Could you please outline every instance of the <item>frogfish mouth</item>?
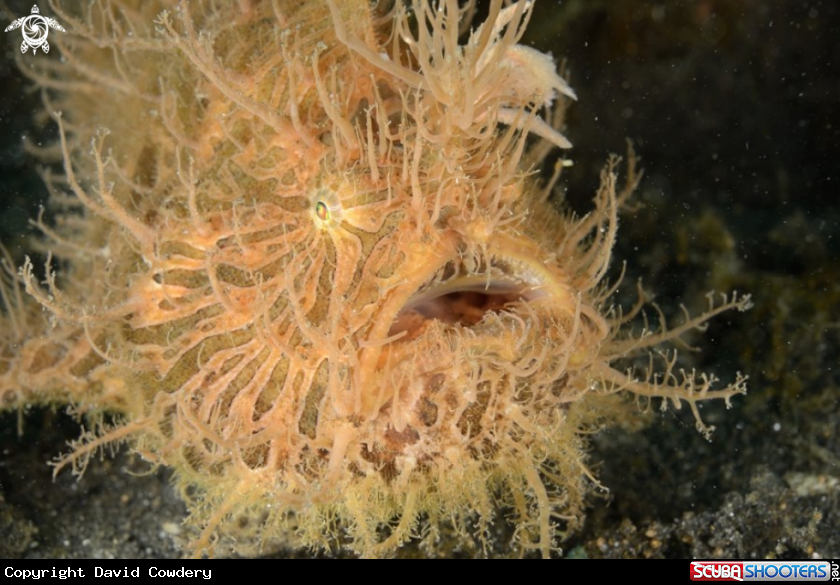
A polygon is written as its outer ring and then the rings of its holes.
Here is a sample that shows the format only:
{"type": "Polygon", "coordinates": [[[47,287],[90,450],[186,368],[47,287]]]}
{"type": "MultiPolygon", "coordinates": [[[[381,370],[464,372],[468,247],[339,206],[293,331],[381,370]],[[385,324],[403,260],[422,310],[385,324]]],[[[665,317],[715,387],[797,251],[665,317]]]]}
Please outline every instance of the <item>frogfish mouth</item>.
{"type": "MultiPolygon", "coordinates": [[[[373,335],[384,333],[385,343],[372,343],[363,352],[361,365],[375,360],[374,376],[403,376],[402,384],[374,384],[375,389],[388,388],[388,392],[377,391],[365,401],[367,414],[389,420],[379,409],[394,413],[410,412],[417,409],[405,401],[420,400],[424,426],[431,426],[428,411],[430,405],[437,406],[427,392],[411,392],[407,389],[421,377],[434,380],[436,400],[441,400],[449,388],[453,394],[447,399],[450,406],[455,400],[467,408],[462,396],[482,381],[523,370],[521,364],[531,361],[530,372],[538,368],[533,356],[528,357],[531,344],[538,340],[543,348],[553,347],[541,355],[557,357],[557,347],[573,347],[571,337],[580,334],[579,324],[566,331],[562,326],[580,321],[580,298],[575,295],[562,271],[553,266],[532,240],[498,233],[490,241],[482,242],[480,255],[473,253],[462,237],[454,233],[445,233],[438,244],[415,259],[417,267],[406,281],[391,292],[372,331],[373,335]],[[388,404],[392,400],[401,401],[399,406],[388,404]]],[[[402,429],[407,418],[402,414],[387,423],[402,429]]],[[[602,338],[607,334],[605,325],[597,335],[602,338]]],[[[475,437],[479,431],[477,425],[470,434],[475,437]]],[[[568,376],[562,373],[562,384],[566,383],[568,376]]]]}

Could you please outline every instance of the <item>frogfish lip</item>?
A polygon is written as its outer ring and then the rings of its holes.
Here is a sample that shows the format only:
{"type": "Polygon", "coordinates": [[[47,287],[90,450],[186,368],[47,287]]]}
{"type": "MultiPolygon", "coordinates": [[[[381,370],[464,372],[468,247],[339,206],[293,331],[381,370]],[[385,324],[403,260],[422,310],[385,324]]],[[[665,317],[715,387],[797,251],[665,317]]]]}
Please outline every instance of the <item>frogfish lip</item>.
{"type": "MultiPolygon", "coordinates": [[[[493,271],[486,274],[470,274],[454,276],[442,281],[432,281],[413,294],[399,311],[388,332],[389,338],[406,332],[402,338],[407,340],[414,339],[422,333],[423,325],[430,320],[435,320],[448,325],[470,327],[479,324],[487,312],[504,310],[519,302],[528,302],[548,297],[549,293],[542,287],[520,279],[516,274],[493,271]]],[[[453,270],[451,262],[438,274],[443,275],[453,270]]]]}
{"type": "Polygon", "coordinates": [[[575,303],[564,274],[555,266],[557,261],[546,257],[545,251],[540,251],[532,241],[521,238],[501,236],[493,238],[493,244],[484,246],[483,254],[472,256],[459,250],[428,267],[426,277],[404,300],[392,320],[387,335],[391,339],[406,341],[419,337],[429,322],[436,321],[445,325],[473,328],[479,325],[487,313],[514,310],[517,304],[525,303],[543,310],[574,313],[575,303]]]}

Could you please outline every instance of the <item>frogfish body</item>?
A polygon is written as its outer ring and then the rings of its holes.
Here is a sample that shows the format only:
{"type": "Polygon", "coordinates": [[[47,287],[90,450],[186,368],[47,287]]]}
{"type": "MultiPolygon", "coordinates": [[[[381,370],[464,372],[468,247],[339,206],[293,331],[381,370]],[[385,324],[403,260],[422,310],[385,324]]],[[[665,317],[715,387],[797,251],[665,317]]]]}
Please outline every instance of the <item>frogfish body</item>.
{"type": "Polygon", "coordinates": [[[572,146],[561,132],[563,109],[575,96],[549,56],[518,43],[533,9],[529,1],[491,1],[487,21],[473,24],[474,2],[415,0],[374,7],[366,0],[192,2],[102,2],[52,7],[69,32],[54,39],[63,59],[20,60],[58,124],[60,161],[47,177],[56,224],[40,223],[50,255],[44,277],[29,259],[18,270],[6,263],[4,330],[13,332],[0,348],[0,405],[9,411],[31,404],[68,404],[90,429],[56,465],[82,472],[91,456],[113,443],[125,443],[153,464],[170,467],[190,510],[193,554],[264,551],[278,545],[328,547],[338,543],[364,556],[386,556],[413,537],[433,550],[444,524],[469,546],[486,546],[491,522],[503,517],[514,526],[512,546],[548,556],[579,518],[590,479],[582,435],[606,416],[597,406],[633,394],[691,406],[702,431],[697,402],[744,392],[744,379],[712,391],[714,377],[682,373],[673,352],[654,352],[647,372],[626,365],[729,308],[746,309],[748,297],[713,299],[707,311],[676,326],[633,331],[631,325],[645,301],[623,313],[608,302],[616,288],[606,283],[619,211],[640,178],[630,157],[626,181],[618,187],[616,160],[607,165],[590,214],[575,218],[551,198],[558,173],[541,181],[536,171],[552,150],[572,146]]]}

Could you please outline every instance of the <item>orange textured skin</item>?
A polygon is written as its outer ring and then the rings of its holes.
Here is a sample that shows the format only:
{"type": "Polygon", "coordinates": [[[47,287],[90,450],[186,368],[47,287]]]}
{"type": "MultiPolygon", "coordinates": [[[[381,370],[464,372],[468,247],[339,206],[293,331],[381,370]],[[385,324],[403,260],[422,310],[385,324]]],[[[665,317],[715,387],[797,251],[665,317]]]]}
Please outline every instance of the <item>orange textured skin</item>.
{"type": "Polygon", "coordinates": [[[556,176],[544,186],[532,174],[552,148],[570,146],[560,130],[566,100],[575,96],[547,56],[517,44],[530,13],[530,4],[492,2],[488,22],[468,28],[473,8],[444,0],[436,11],[421,0],[373,10],[367,0],[221,3],[194,0],[188,4],[93,2],[77,12],[60,5],[51,7],[69,32],[53,42],[65,59],[25,64],[60,125],[63,174],[48,175],[58,226],[42,229],[63,270],[38,283],[29,260],[5,292],[7,328],[15,334],[0,368],[0,406],[68,403],[93,426],[58,464],[82,471],[92,455],[110,443],[125,442],[155,465],[171,466],[192,515],[194,554],[265,551],[278,544],[327,547],[337,541],[366,556],[388,555],[409,538],[418,537],[433,551],[441,524],[450,523],[468,545],[483,546],[501,506],[510,509],[516,547],[548,555],[580,516],[588,479],[580,433],[612,415],[608,403],[632,394],[690,404],[704,432],[695,403],[744,392],[744,380],[711,391],[715,377],[679,372],[674,353],[655,354],[646,373],[615,365],[683,335],[724,310],[748,308],[748,297],[712,300],[707,312],[674,327],[631,332],[629,325],[644,303],[623,314],[607,303],[613,289],[605,284],[620,209],[639,180],[631,156],[626,187],[617,188],[614,161],[605,169],[591,214],[577,219],[548,202],[556,176]]]}

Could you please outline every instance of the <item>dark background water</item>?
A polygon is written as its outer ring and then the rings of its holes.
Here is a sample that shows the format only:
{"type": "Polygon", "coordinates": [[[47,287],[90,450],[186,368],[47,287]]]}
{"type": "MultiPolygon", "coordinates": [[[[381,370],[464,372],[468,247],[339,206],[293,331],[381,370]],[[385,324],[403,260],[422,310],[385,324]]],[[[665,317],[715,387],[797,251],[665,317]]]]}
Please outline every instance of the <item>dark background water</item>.
{"type": "Polygon", "coordinates": [[[838,508],[840,445],[836,431],[840,409],[838,358],[840,347],[840,147],[840,5],[834,2],[715,0],[666,2],[593,0],[538,4],[529,39],[566,57],[579,101],[570,111],[569,128],[576,164],[567,179],[574,198],[591,191],[606,152],[623,152],[625,137],[634,140],[647,174],[639,193],[642,209],[624,215],[615,259],[628,261],[629,282],[639,275],[664,308],[681,302],[701,308],[700,296],[708,290],[751,292],[756,306],[749,313],[723,315],[694,343],[703,350],[691,362],[728,380],[736,369],[750,375],[749,395],[735,400],[732,411],[713,404],[704,410],[718,428],[710,444],[696,434],[688,413],[659,412],[645,433],[605,432],[599,436],[592,461],[602,461],[601,478],[611,491],[607,506],[594,506],[584,533],[574,542],[590,556],[668,556],[835,557],[840,553],[838,508]]]}
{"type": "MultiPolygon", "coordinates": [[[[625,153],[625,139],[632,138],[647,173],[637,196],[638,208],[622,215],[614,274],[626,260],[628,290],[639,276],[667,313],[674,313],[680,303],[702,310],[708,290],[750,292],[756,305],[749,313],[723,315],[692,342],[702,350],[685,358],[687,364],[731,380],[737,370],[750,376],[749,395],[736,398],[728,412],[718,403],[703,407],[704,418],[718,427],[710,444],[696,432],[690,412],[653,411],[644,430],[608,429],[596,437],[589,461],[610,494],[594,493],[585,527],[564,544],[565,555],[596,557],[840,557],[840,440],[836,431],[840,414],[840,197],[840,4],[833,1],[687,0],[663,2],[620,0],[539,0],[526,42],[565,59],[579,101],[570,108],[567,131],[574,165],[563,175],[569,206],[585,212],[608,153],[625,153]]],[[[19,437],[14,413],[0,419],[0,533],[15,535],[0,544],[0,556],[169,556],[177,554],[182,508],[162,473],[133,477],[142,467],[123,454],[92,465],[80,483],[64,472],[54,482],[46,465],[79,430],[73,421],[62,413],[43,410],[30,414],[19,437]]],[[[21,36],[16,32],[3,35],[0,61],[0,238],[19,260],[31,230],[26,223],[46,197],[34,163],[21,149],[23,133],[45,144],[52,129],[37,119],[41,101],[13,65],[21,36]]],[[[8,2],[3,22],[30,12],[30,3],[8,2]]]]}

